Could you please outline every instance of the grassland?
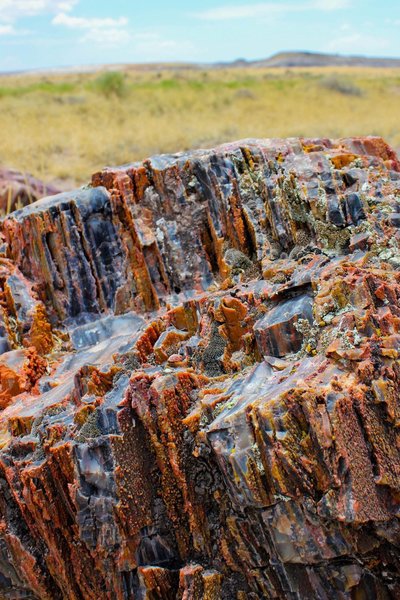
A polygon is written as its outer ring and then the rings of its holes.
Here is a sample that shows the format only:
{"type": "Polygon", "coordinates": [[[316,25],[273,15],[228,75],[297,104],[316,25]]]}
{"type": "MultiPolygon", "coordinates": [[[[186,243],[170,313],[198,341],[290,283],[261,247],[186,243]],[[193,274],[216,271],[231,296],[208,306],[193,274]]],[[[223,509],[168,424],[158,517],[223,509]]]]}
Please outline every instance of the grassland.
{"type": "Polygon", "coordinates": [[[246,137],[325,136],[335,137],[364,134],[381,135],[396,148],[400,149],[400,70],[356,68],[260,69],[249,68],[201,70],[126,70],[120,86],[113,94],[98,74],[4,76],[0,78],[0,163],[35,175],[47,182],[56,181],[64,188],[87,182],[91,173],[105,165],[127,163],[157,153],[209,146],[225,141],[246,137]]]}

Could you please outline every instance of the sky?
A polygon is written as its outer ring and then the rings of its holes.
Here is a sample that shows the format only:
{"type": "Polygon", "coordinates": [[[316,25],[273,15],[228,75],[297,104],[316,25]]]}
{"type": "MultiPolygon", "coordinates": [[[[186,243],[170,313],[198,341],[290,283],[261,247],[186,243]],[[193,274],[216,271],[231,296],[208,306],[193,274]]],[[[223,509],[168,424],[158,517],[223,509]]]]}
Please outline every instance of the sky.
{"type": "Polygon", "coordinates": [[[300,50],[347,54],[400,57],[400,0],[279,0],[267,2],[248,0],[203,0],[196,2],[188,0],[25,0],[0,0],[0,71],[12,71],[93,64],[185,61],[205,63],[209,62],[264,58],[281,51],[300,50]]]}

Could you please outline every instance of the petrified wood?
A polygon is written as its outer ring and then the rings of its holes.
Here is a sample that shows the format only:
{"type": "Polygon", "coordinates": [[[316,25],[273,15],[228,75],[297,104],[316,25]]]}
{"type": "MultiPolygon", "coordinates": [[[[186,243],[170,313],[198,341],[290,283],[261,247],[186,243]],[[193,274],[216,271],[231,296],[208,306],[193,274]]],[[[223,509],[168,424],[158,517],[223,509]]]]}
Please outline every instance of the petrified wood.
{"type": "Polygon", "coordinates": [[[42,197],[59,193],[59,190],[53,184],[46,184],[30,175],[11,169],[0,167],[0,216],[6,213],[34,202],[42,197]]]}
{"type": "Polygon", "coordinates": [[[381,138],[337,139],[246,140],[203,151],[162,156],[95,174],[87,188],[43,199],[8,215],[0,226],[0,597],[50,600],[147,600],[392,599],[400,598],[400,389],[400,161],[381,138]]]}

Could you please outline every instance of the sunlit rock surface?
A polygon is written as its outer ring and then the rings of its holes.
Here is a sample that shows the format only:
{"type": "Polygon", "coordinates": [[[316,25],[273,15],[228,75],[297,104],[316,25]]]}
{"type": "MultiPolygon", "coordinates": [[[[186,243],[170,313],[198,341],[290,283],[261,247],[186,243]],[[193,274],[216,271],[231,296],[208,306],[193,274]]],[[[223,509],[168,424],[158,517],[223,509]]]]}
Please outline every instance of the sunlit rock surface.
{"type": "Polygon", "coordinates": [[[395,154],[379,137],[338,140],[246,140],[209,150],[159,157],[94,174],[91,187],[41,200],[7,216],[0,226],[0,597],[14,599],[67,600],[139,600],[392,599],[400,598],[400,417],[399,394],[400,362],[400,164],[395,154]]]}

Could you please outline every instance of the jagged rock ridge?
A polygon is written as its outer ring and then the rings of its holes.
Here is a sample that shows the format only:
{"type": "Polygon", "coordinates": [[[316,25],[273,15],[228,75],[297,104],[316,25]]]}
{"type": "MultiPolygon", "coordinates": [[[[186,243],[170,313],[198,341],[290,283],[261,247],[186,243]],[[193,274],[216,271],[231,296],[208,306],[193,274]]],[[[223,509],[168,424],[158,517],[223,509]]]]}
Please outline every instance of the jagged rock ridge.
{"type": "Polygon", "coordinates": [[[399,597],[399,353],[400,335],[399,284],[400,164],[395,154],[379,137],[339,140],[246,140],[209,150],[159,157],[93,175],[92,186],[43,200],[10,214],[3,221],[0,266],[0,511],[0,590],[5,598],[76,599],[213,599],[395,598],[399,597]]]}

